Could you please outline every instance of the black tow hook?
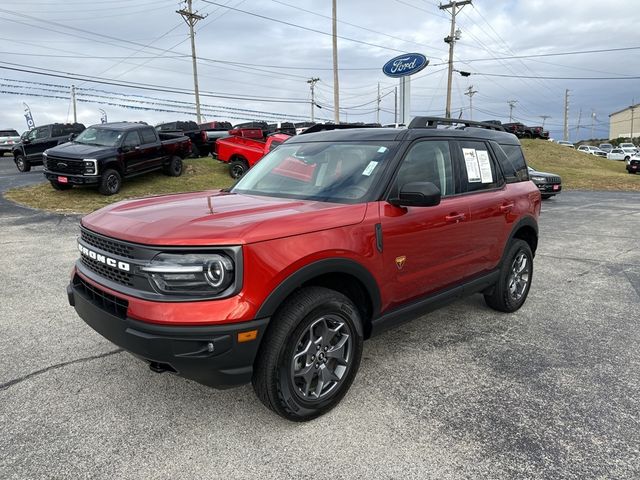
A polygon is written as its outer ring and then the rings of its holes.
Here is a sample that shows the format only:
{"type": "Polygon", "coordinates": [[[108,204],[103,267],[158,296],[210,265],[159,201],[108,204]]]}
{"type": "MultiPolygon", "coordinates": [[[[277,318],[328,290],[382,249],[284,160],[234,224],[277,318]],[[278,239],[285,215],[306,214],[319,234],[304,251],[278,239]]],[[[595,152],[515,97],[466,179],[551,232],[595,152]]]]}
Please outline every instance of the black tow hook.
{"type": "Polygon", "coordinates": [[[150,362],[149,365],[150,370],[156,373],[173,372],[175,372],[175,369],[169,365],[165,363],[155,362],[150,362]]]}

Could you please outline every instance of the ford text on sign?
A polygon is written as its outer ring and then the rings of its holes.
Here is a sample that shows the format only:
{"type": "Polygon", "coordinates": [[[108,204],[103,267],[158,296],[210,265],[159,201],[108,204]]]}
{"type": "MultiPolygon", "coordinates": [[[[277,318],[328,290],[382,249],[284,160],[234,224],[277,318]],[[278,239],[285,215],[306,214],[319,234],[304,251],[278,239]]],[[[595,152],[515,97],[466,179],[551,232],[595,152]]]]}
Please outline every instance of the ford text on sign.
{"type": "Polygon", "coordinates": [[[408,54],[401,55],[390,60],[383,66],[383,72],[390,77],[399,77],[411,75],[418,72],[427,66],[429,62],[424,55],[417,53],[410,53],[408,54]]]}

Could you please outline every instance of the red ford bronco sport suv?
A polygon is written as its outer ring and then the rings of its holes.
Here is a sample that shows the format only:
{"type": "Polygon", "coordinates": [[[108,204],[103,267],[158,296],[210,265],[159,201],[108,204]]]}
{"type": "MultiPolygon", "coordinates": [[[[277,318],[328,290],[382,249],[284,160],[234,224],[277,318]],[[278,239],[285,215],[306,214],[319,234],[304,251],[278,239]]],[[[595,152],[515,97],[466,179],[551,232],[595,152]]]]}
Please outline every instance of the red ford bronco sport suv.
{"type": "Polygon", "coordinates": [[[155,372],[170,371],[206,385],[223,388],[251,381],[260,401],[283,417],[299,421],[312,419],[334,407],[348,391],[360,364],[363,340],[463,296],[481,292],[490,308],[509,313],[521,308],[531,286],[541,195],[529,178],[518,139],[494,124],[418,117],[404,130],[378,128],[335,130],[294,137],[272,151],[229,190],[170,195],[116,203],[82,218],[79,254],[68,290],[69,301],[83,320],[104,337],[147,362],[155,372]]]}

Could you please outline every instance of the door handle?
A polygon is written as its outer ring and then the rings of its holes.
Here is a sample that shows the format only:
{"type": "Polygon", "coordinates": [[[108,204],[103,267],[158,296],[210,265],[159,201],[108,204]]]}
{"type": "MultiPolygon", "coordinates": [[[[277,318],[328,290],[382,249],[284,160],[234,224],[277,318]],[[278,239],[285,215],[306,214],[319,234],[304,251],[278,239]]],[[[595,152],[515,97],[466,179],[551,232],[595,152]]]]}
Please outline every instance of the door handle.
{"type": "Polygon", "coordinates": [[[445,216],[445,220],[449,223],[458,223],[465,220],[467,216],[463,213],[453,213],[445,216]]]}
{"type": "Polygon", "coordinates": [[[512,203],[504,204],[500,206],[500,210],[502,213],[506,213],[510,212],[514,205],[513,201],[512,203]]]}

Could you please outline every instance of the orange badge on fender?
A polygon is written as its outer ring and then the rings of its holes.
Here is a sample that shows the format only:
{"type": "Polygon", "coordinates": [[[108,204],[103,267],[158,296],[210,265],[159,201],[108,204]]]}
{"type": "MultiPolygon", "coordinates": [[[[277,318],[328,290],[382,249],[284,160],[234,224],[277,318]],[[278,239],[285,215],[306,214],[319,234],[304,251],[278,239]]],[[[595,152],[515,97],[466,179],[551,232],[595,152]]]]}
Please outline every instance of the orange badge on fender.
{"type": "Polygon", "coordinates": [[[395,261],[398,269],[400,270],[401,269],[404,267],[406,260],[406,256],[403,255],[403,256],[396,257],[395,261]]]}

